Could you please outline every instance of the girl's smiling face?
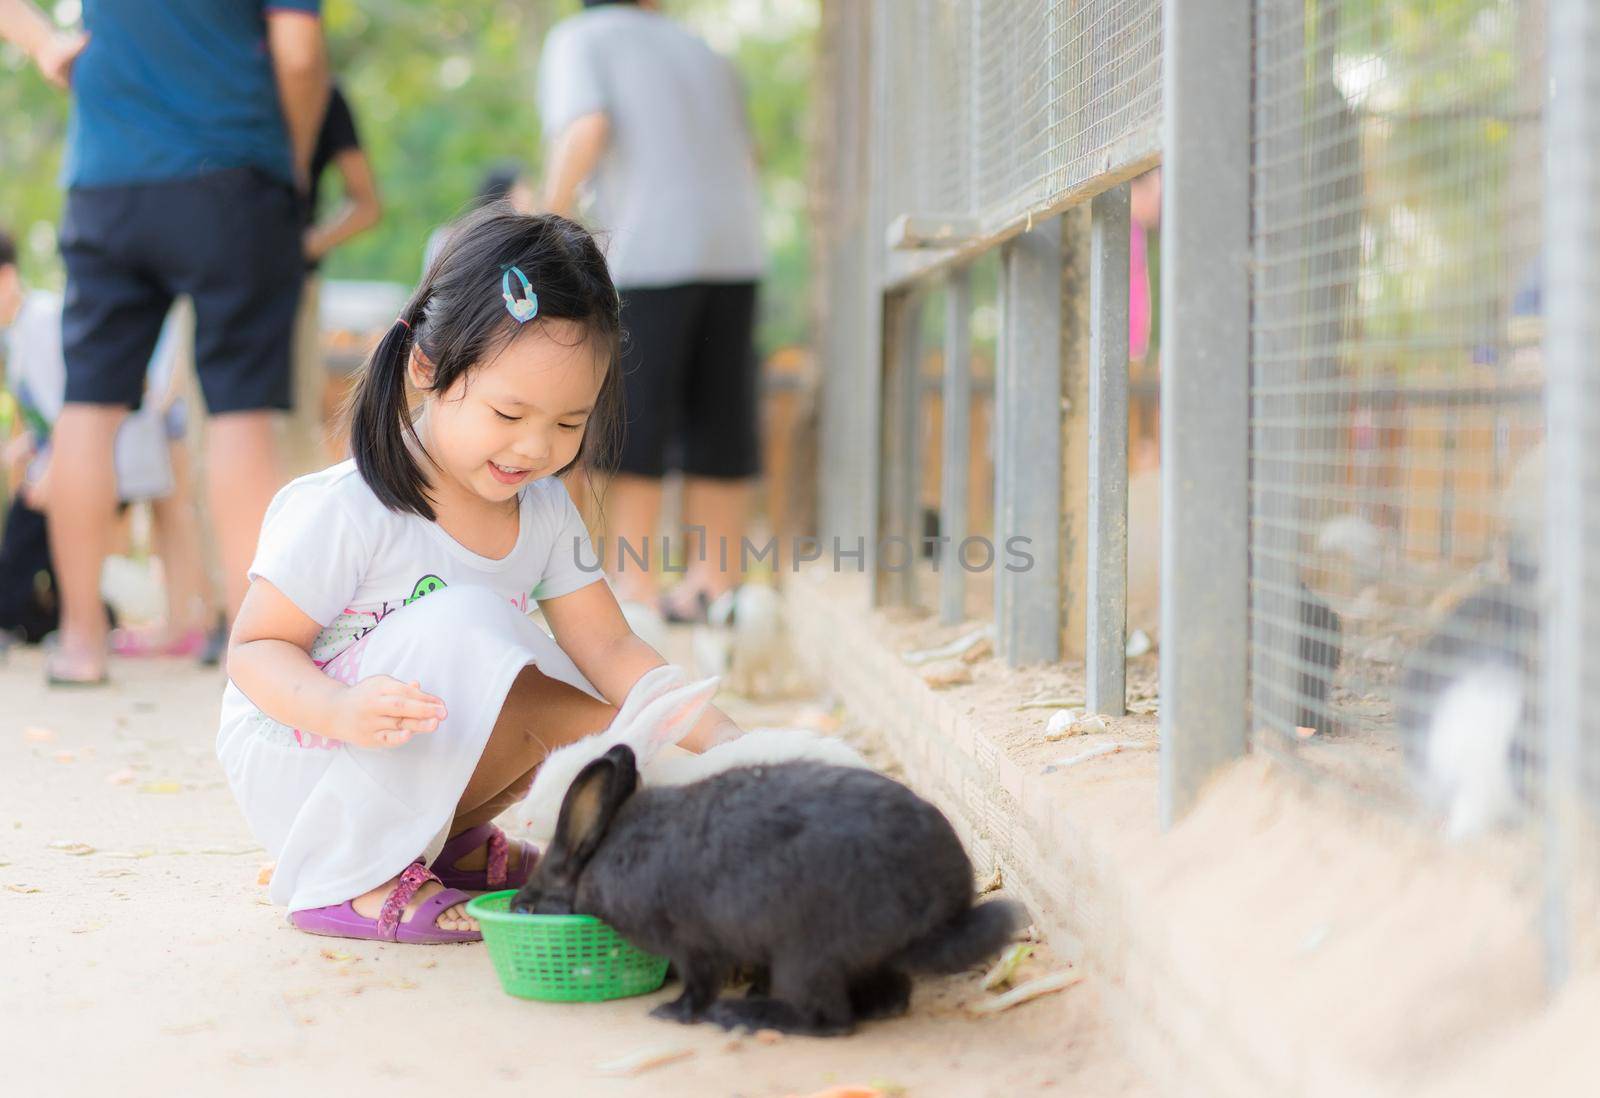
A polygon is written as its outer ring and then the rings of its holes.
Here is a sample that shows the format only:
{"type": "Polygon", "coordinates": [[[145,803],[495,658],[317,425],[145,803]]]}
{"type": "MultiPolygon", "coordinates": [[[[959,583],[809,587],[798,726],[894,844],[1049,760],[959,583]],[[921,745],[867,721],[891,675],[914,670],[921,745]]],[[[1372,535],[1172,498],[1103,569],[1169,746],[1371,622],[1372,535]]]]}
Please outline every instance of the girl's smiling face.
{"type": "Polygon", "coordinates": [[[458,377],[444,393],[427,392],[433,370],[419,352],[413,352],[409,366],[412,384],[425,393],[425,410],[417,425],[419,435],[436,468],[423,467],[437,488],[453,486],[494,504],[511,499],[528,483],[561,470],[577,457],[609,363],[578,321],[551,318],[520,332],[492,358],[458,377]]]}

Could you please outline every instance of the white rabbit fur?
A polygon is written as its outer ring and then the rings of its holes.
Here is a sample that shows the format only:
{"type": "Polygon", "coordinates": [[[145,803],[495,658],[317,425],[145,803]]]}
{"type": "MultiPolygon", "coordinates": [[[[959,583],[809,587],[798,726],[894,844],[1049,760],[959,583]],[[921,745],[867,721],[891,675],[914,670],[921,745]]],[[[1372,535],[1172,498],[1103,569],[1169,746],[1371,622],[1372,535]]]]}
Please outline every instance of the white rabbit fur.
{"type": "Polygon", "coordinates": [[[807,760],[830,765],[870,769],[869,764],[854,748],[838,738],[820,736],[810,730],[797,728],[754,728],[737,739],[714,746],[699,755],[676,747],[663,749],[641,774],[645,785],[684,785],[739,766],[768,765],[793,761],[807,760]]]}
{"type": "Polygon", "coordinates": [[[710,678],[689,684],[683,669],[668,665],[648,671],[633,687],[610,727],[552,752],[539,767],[531,789],[517,809],[517,819],[524,831],[538,840],[552,837],[564,796],[580,770],[618,744],[630,747],[642,764],[640,776],[643,785],[685,785],[735,767],[804,760],[866,769],[870,767],[858,752],[840,740],[801,729],[760,728],[697,755],[675,746],[690,733],[717,690],[719,679],[710,678]]]}

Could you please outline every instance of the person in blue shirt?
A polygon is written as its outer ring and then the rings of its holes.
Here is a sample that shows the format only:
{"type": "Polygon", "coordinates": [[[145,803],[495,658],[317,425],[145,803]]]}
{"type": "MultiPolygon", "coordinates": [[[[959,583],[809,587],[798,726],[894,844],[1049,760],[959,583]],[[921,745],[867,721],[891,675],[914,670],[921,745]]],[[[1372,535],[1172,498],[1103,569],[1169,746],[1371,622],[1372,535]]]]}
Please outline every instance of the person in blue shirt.
{"type": "Polygon", "coordinates": [[[0,0],[0,37],[21,45],[48,80],[69,88],[72,106],[62,178],[68,194],[59,243],[67,275],[62,324],[67,403],[55,426],[48,498],[52,556],[60,584],[62,627],[46,672],[54,684],[98,683],[105,679],[108,623],[98,597],[98,583],[116,503],[111,444],[121,420],[142,401],[147,364],[171,303],[178,294],[192,297],[196,315],[195,364],[209,413],[207,488],[230,614],[242,598],[261,520],[282,479],[273,422],[291,403],[290,358],[293,324],[304,272],[302,211],[306,178],[330,89],[318,0],[83,0],[81,32],[60,32],[31,0],[0,0]]]}

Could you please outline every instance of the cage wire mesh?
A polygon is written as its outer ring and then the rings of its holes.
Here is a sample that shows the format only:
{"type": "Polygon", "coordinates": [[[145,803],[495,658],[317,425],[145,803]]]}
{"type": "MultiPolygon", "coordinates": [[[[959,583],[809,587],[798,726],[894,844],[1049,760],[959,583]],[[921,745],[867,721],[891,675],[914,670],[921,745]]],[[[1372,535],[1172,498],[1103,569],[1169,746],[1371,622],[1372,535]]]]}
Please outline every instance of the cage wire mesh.
{"type": "Polygon", "coordinates": [[[1529,812],[1540,789],[1538,580],[1542,523],[1543,367],[1540,357],[1541,112],[1544,52],[1543,4],[1485,0],[1257,0],[1252,166],[1251,459],[1251,682],[1255,727],[1324,773],[1398,803],[1426,806],[1462,834],[1529,812]]]}
{"type": "Polygon", "coordinates": [[[896,0],[884,6],[885,38],[879,58],[886,69],[884,183],[888,215],[968,216],[991,228],[1048,205],[1093,178],[1150,155],[1158,148],[1161,107],[1161,5],[1159,0],[896,0]]]}

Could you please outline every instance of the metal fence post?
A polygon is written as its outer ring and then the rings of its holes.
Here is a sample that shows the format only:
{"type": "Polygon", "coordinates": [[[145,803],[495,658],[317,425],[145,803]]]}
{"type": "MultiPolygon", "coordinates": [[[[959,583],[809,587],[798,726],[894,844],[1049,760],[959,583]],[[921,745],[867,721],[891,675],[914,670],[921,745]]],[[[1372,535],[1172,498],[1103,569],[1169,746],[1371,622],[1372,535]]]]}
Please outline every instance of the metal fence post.
{"type": "Polygon", "coordinates": [[[888,139],[888,32],[890,17],[886,4],[881,0],[867,9],[855,7],[867,37],[865,74],[861,86],[871,105],[864,144],[862,184],[867,195],[859,251],[863,274],[860,292],[865,299],[860,344],[858,395],[851,424],[851,437],[865,459],[861,468],[845,470],[847,476],[860,478],[860,488],[854,495],[854,531],[864,541],[868,604],[879,605],[884,598],[878,551],[885,453],[884,390],[887,298],[883,290],[885,255],[881,230],[885,219],[886,146],[888,139]]]}
{"type": "Polygon", "coordinates": [[[921,423],[922,295],[914,289],[886,295],[884,359],[887,374],[881,471],[881,516],[874,565],[879,577],[877,589],[879,604],[908,606],[917,604],[918,549],[921,543],[920,502],[921,462],[919,439],[921,423]]]}
{"type": "Polygon", "coordinates": [[[1160,693],[1161,701],[1160,818],[1169,827],[1191,806],[1202,783],[1215,769],[1245,752],[1248,649],[1248,316],[1251,36],[1250,0],[1222,0],[1210,5],[1172,4],[1164,12],[1163,200],[1161,293],[1163,359],[1161,385],[1162,508],[1160,693]]]}
{"type": "Polygon", "coordinates": [[[1544,347],[1547,431],[1544,555],[1540,589],[1545,785],[1545,892],[1544,935],[1547,978],[1553,989],[1564,981],[1571,967],[1573,874],[1595,871],[1580,855],[1586,752],[1595,752],[1597,723],[1584,697],[1584,673],[1595,657],[1586,645],[1600,634],[1600,595],[1590,575],[1591,562],[1600,563],[1600,551],[1585,548],[1594,532],[1591,497],[1599,487],[1594,446],[1596,382],[1592,380],[1594,348],[1600,345],[1600,263],[1594,251],[1600,240],[1600,69],[1592,52],[1600,46],[1600,17],[1589,0],[1551,0],[1548,12],[1548,97],[1545,127],[1543,236],[1544,347]]]}
{"type": "Polygon", "coordinates": [[[1060,599],[1058,659],[1084,660],[1089,628],[1088,605],[1088,578],[1093,569],[1089,555],[1090,495],[1090,378],[1093,371],[1091,349],[1090,203],[1080,203],[1064,211],[1057,219],[1060,225],[1061,285],[1059,367],[1061,376],[1060,477],[1058,504],[1059,553],[1058,566],[1060,599]]]}
{"type": "Polygon", "coordinates": [[[940,621],[948,625],[964,620],[966,584],[961,548],[968,533],[968,471],[970,450],[971,364],[970,320],[972,305],[971,271],[963,265],[952,270],[946,278],[946,306],[942,403],[940,537],[948,540],[941,543],[938,561],[940,569],[940,621]]]}
{"type": "Polygon", "coordinates": [[[1060,586],[1061,384],[1060,356],[1062,255],[1059,219],[1052,218],[1002,245],[1001,302],[1001,348],[997,373],[995,616],[998,652],[1010,665],[1059,659],[1060,586]]]}
{"type": "Polygon", "coordinates": [[[1120,184],[1091,201],[1089,429],[1088,470],[1088,545],[1086,669],[1086,704],[1090,711],[1120,717],[1126,706],[1125,669],[1127,605],[1129,257],[1130,201],[1128,184],[1120,184]]]}

